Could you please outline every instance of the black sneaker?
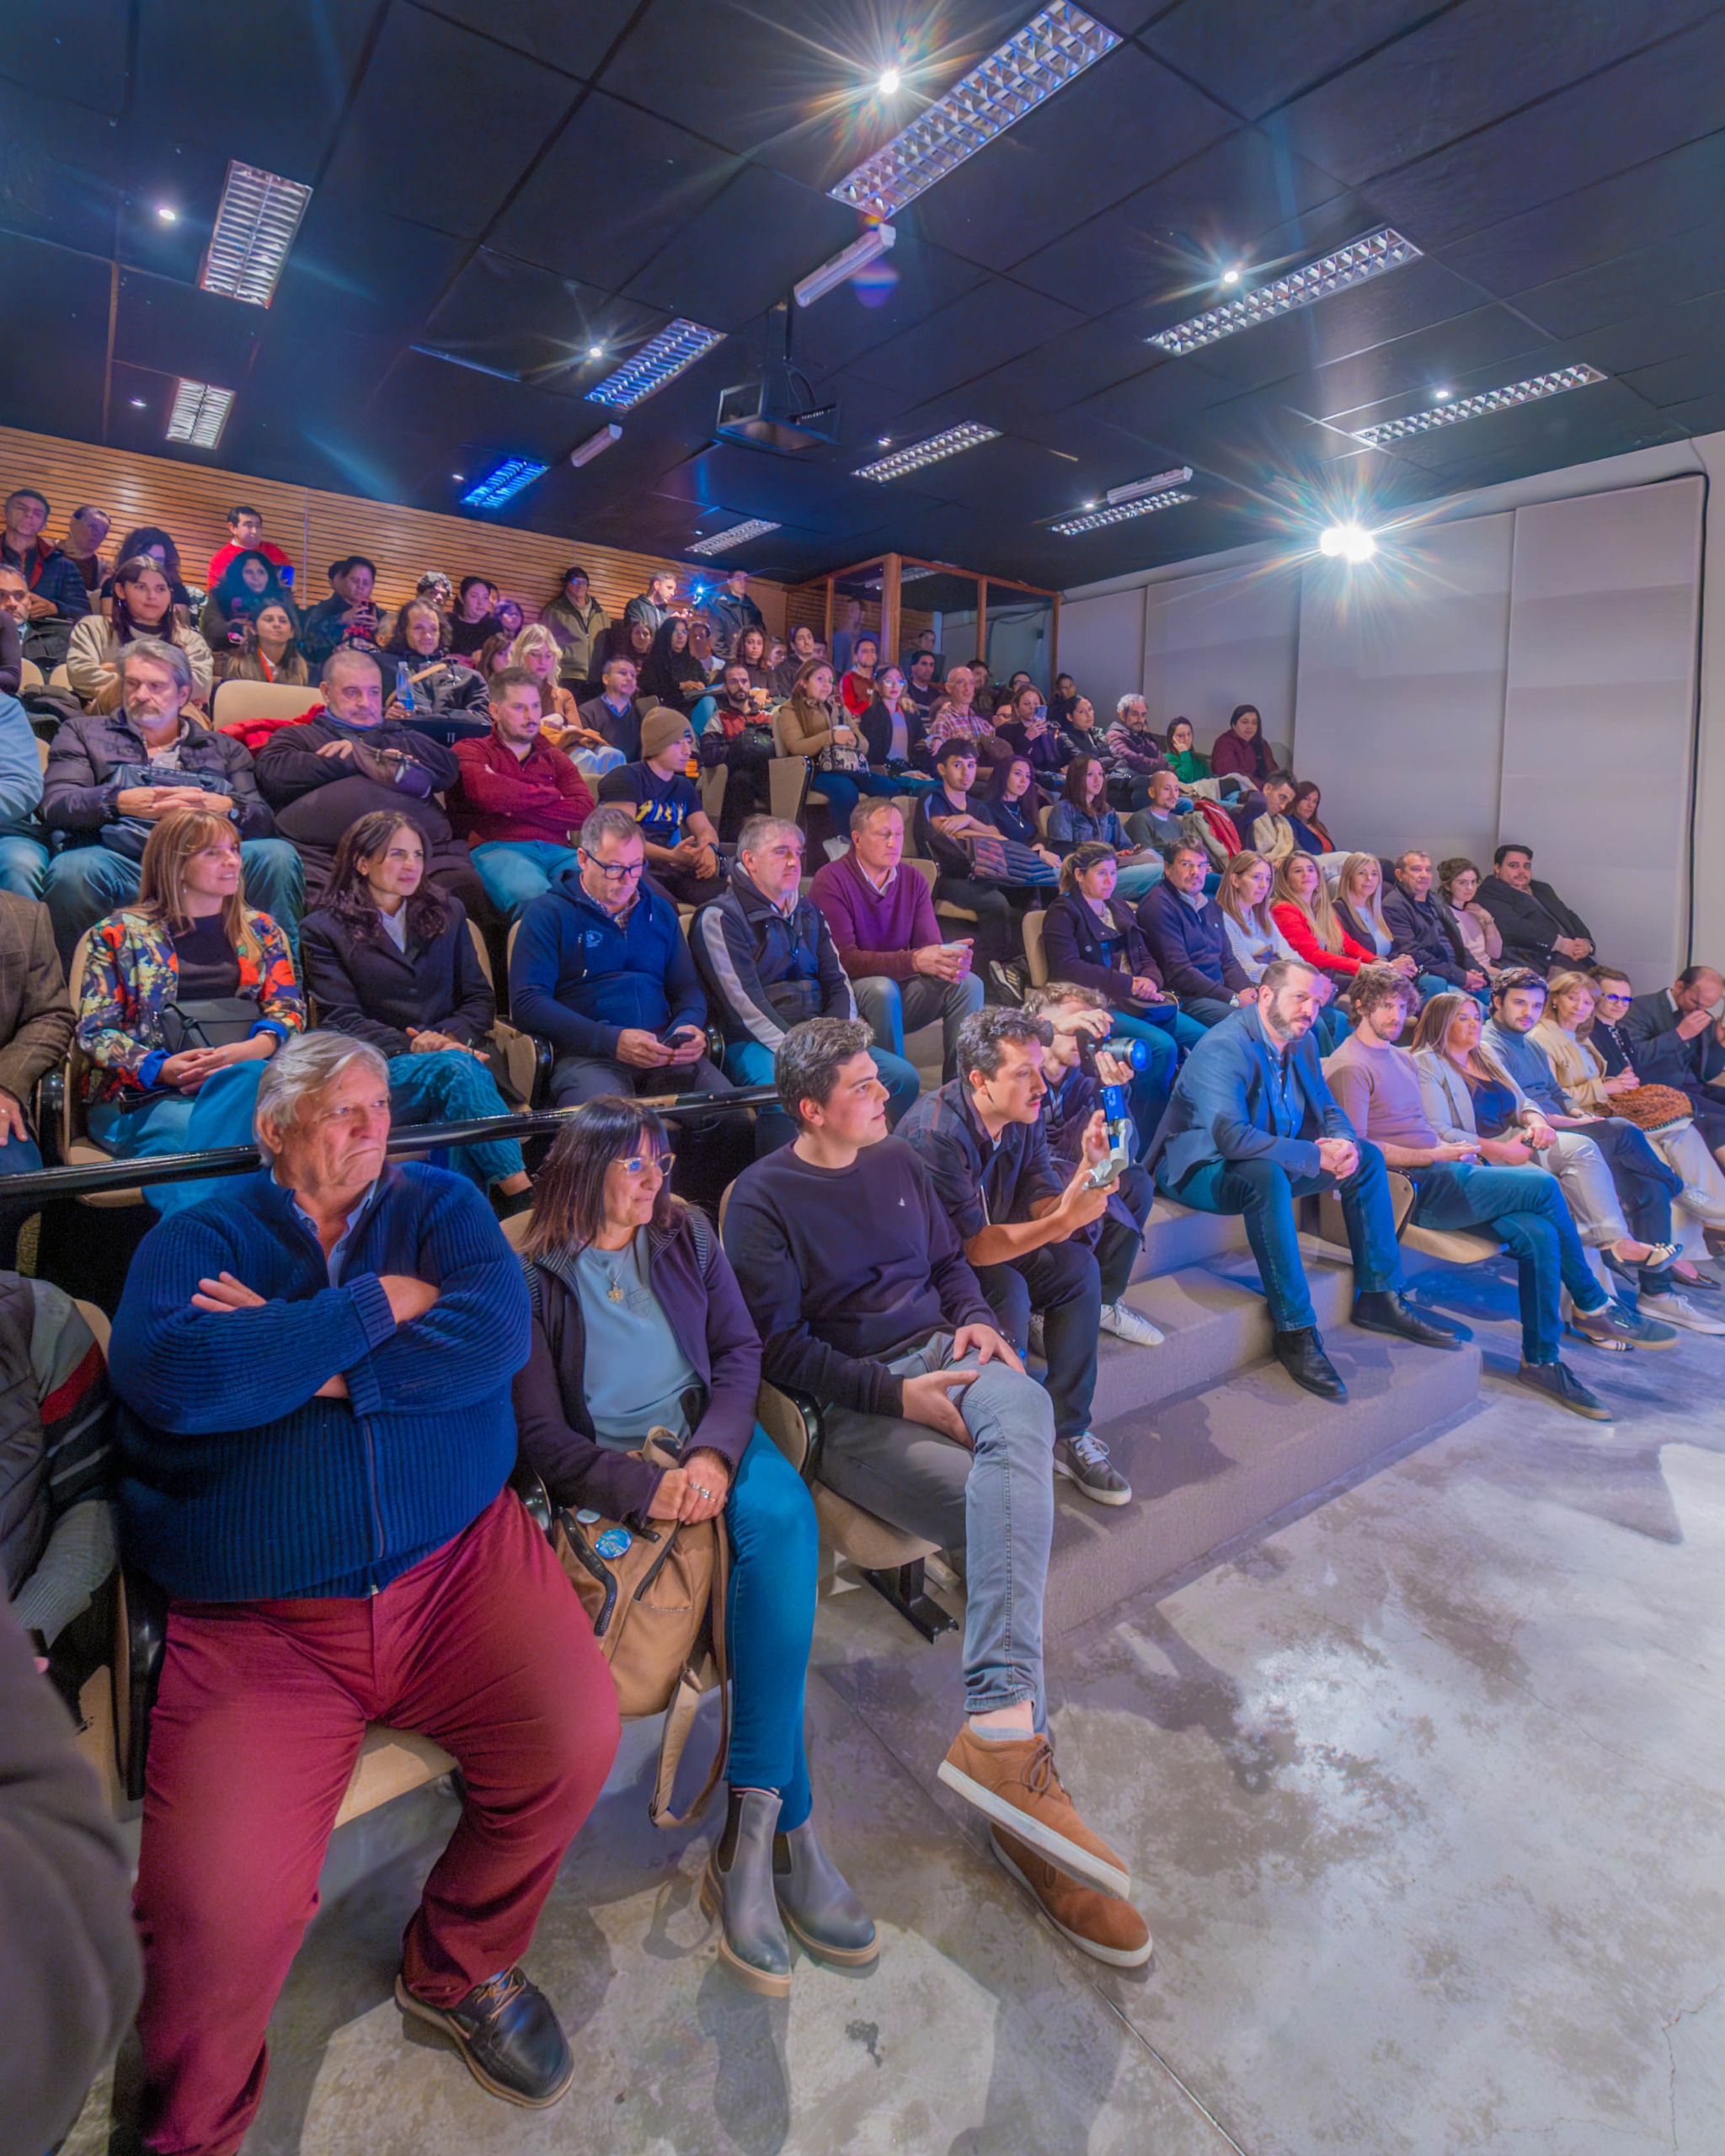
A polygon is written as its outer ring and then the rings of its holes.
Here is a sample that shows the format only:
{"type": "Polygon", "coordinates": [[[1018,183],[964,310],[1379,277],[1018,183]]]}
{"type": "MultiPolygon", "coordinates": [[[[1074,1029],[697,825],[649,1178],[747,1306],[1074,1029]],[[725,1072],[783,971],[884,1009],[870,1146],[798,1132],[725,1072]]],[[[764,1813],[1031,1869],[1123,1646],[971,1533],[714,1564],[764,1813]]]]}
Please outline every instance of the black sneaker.
{"type": "Polygon", "coordinates": [[[993,960],[987,964],[989,1001],[1001,1006],[1021,1006],[1024,998],[1026,979],[1023,970],[1014,963],[993,960]]]}
{"type": "Polygon", "coordinates": [[[452,2039],[472,2074],[490,2094],[526,2108],[547,2108],[563,2098],[574,2078],[574,2064],[564,2034],[546,1998],[516,1966],[505,1971],[470,1991],[456,2006],[444,2009],[431,2005],[412,1994],[399,1975],[395,1988],[397,2002],[403,2011],[439,2029],[452,2039]]]}
{"type": "Polygon", "coordinates": [[[1613,1419],[1613,1410],[1584,1386],[1561,1361],[1534,1365],[1523,1361],[1518,1373],[1518,1382],[1579,1416],[1595,1421],[1608,1422],[1613,1419]]]}
{"type": "Polygon", "coordinates": [[[1057,1440],[1054,1454],[1055,1473],[1072,1481],[1080,1492],[1093,1502],[1107,1506],[1124,1506],[1133,1495],[1129,1482],[1111,1463],[1106,1446],[1090,1432],[1083,1432],[1071,1438],[1057,1440]]]}

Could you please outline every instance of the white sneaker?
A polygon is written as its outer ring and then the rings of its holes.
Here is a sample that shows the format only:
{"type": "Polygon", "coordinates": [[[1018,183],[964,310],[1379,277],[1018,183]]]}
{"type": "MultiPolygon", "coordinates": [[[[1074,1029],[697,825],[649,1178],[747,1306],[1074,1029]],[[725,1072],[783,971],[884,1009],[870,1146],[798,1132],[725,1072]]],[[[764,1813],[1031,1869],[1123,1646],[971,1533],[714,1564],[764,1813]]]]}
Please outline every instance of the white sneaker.
{"type": "Polygon", "coordinates": [[[1683,1296],[1674,1293],[1654,1294],[1643,1290],[1639,1298],[1642,1311],[1664,1322],[1704,1336],[1725,1337],[1725,1320],[1716,1318],[1696,1307],[1683,1296]]]}
{"type": "Polygon", "coordinates": [[[1132,1344],[1143,1347],[1155,1347],[1164,1343],[1165,1335],[1156,1325],[1130,1306],[1123,1301],[1103,1305],[1100,1315],[1100,1329],[1132,1344]]]}

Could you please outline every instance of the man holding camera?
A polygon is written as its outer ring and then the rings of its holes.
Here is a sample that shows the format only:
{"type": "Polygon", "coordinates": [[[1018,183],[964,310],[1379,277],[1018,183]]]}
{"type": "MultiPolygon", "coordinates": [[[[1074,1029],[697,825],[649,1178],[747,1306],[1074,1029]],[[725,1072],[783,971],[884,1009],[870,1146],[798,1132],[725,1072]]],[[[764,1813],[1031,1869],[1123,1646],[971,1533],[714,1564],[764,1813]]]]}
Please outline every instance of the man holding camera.
{"type": "Polygon", "coordinates": [[[1076,1166],[1065,1178],[1051,1157],[1042,1107],[1049,1086],[1042,1067],[1054,1033],[1047,1020],[1011,1007],[993,1007],[967,1018],[959,1034],[959,1077],[915,1104],[899,1129],[921,1160],[1001,1326],[1022,1355],[1028,1343],[1033,1314],[1040,1319],[1055,1427],[1055,1467],[1095,1502],[1117,1507],[1130,1501],[1131,1489],[1089,1427],[1103,1309],[1102,1279],[1092,1231],[1108,1212],[1112,1142],[1101,1109],[1092,1112],[1082,1128],[1076,1166]]]}

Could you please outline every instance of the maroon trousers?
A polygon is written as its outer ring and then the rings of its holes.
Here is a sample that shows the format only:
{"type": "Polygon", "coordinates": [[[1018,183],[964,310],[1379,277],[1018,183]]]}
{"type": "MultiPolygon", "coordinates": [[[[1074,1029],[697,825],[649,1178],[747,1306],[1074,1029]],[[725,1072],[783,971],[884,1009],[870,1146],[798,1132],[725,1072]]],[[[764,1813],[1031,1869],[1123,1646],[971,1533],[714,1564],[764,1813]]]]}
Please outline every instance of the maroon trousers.
{"type": "Polygon", "coordinates": [[[172,1605],[159,1696],[152,1715],[136,1911],[143,1944],[147,1987],[138,2022],[145,2067],[144,2142],[161,2156],[231,2156],[249,2127],[265,2084],[269,2016],[317,1903],[319,1866],[368,1721],[425,1733],[458,1760],[466,1787],[462,1813],[403,1937],[403,1971],[409,1989],[442,2007],[523,1957],[565,1851],[601,1793],[619,1740],[616,1692],[581,1607],[545,1540],[512,1493],[505,1491],[465,1531],[373,1597],[172,1605]]]}

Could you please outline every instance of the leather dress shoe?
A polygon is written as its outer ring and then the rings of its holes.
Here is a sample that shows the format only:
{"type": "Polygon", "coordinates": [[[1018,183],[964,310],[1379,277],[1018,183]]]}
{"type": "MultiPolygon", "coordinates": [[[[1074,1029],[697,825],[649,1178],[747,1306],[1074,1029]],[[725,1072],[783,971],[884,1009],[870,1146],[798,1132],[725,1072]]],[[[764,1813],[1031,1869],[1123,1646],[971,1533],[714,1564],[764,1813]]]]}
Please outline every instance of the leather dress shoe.
{"type": "Polygon", "coordinates": [[[774,1886],[780,1910],[790,1930],[808,1950],[825,1961],[853,1969],[872,1966],[879,1960],[879,1943],[874,1923],[825,1849],[811,1817],[797,1828],[774,1837],[774,1886]]]}
{"type": "Polygon", "coordinates": [[[781,1798],[777,1790],[730,1790],[725,1828],[702,1873],[700,1899],[704,1913],[720,1920],[719,1956],[742,1983],[761,1996],[788,1997],[791,1983],[791,1952],[775,1892],[773,1845],[781,1798]]]}
{"type": "Polygon", "coordinates": [[[1457,1350],[1462,1343],[1457,1331],[1445,1324],[1429,1321],[1413,1311],[1397,1293],[1368,1292],[1356,1297],[1351,1319],[1355,1327],[1398,1337],[1429,1348],[1457,1350]]]}
{"type": "Polygon", "coordinates": [[[1323,1351],[1321,1337],[1314,1327],[1276,1331],[1273,1341],[1273,1353],[1296,1383],[1321,1398],[1338,1402],[1345,1401],[1348,1396],[1346,1385],[1323,1351]]]}
{"type": "Polygon", "coordinates": [[[547,2000],[516,1966],[474,1988],[454,2006],[443,2009],[416,1998],[398,1975],[395,1988],[397,2001],[404,2012],[426,2022],[451,2037],[473,2077],[490,2093],[523,2107],[545,2108],[558,2101],[574,2078],[574,2064],[564,2034],[547,2000]]]}

